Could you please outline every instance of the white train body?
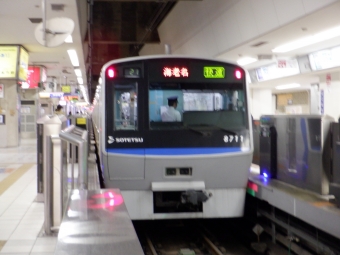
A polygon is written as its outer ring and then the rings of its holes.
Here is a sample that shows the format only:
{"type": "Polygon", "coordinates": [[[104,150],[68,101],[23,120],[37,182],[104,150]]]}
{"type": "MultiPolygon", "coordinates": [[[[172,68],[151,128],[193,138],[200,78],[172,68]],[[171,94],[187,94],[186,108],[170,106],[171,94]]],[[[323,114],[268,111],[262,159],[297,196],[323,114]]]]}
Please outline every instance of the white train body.
{"type": "Polygon", "coordinates": [[[96,98],[97,102],[92,115],[105,188],[119,188],[124,198],[127,208],[132,219],[210,218],[238,217],[243,216],[246,188],[253,150],[250,114],[248,110],[248,96],[244,70],[232,64],[220,61],[173,56],[161,56],[139,57],[110,61],[102,68],[100,90],[96,98]],[[177,98],[176,110],[180,112],[181,117],[180,121],[162,121],[162,112],[168,111],[170,98],[177,98]]]}

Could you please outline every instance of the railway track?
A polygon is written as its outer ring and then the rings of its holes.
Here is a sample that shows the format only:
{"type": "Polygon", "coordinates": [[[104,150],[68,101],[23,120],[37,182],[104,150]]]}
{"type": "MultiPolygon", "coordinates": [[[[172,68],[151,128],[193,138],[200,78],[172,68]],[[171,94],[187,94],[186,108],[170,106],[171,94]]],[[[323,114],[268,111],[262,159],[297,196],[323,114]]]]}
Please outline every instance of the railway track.
{"type": "Polygon", "coordinates": [[[146,255],[228,255],[242,255],[253,254],[255,253],[245,246],[242,241],[237,239],[232,233],[228,233],[228,229],[221,230],[221,229],[207,221],[201,220],[195,220],[175,221],[159,221],[155,222],[151,221],[135,224],[135,227],[146,255]]]}

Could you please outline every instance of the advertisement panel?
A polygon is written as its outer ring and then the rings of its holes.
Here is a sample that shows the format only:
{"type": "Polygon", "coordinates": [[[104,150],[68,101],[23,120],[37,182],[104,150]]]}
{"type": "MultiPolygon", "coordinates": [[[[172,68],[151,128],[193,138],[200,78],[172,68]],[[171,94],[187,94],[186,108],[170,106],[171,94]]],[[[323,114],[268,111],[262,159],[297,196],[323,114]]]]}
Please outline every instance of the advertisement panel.
{"type": "Polygon", "coordinates": [[[30,89],[33,88],[37,88],[40,81],[40,75],[41,75],[40,71],[41,71],[39,66],[29,66],[28,69],[28,75],[27,79],[28,87],[26,88],[30,89]]]}
{"type": "Polygon", "coordinates": [[[18,46],[0,46],[0,78],[11,78],[15,79],[16,77],[17,68],[18,50],[18,46]]]}
{"type": "Polygon", "coordinates": [[[25,81],[27,80],[28,70],[28,60],[29,56],[27,51],[22,47],[20,47],[19,65],[18,78],[20,80],[25,81]]]}

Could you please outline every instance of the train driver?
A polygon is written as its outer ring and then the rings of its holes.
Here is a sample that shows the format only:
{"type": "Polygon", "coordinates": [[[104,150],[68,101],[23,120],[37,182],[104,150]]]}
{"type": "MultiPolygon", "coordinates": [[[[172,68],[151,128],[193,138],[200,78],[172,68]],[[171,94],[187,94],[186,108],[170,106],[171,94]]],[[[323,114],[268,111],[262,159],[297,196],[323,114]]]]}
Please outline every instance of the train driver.
{"type": "Polygon", "coordinates": [[[168,109],[162,113],[161,118],[163,122],[173,122],[175,121],[180,122],[181,120],[181,115],[179,111],[177,110],[176,110],[178,103],[177,96],[173,96],[166,99],[168,99],[168,109]]]}

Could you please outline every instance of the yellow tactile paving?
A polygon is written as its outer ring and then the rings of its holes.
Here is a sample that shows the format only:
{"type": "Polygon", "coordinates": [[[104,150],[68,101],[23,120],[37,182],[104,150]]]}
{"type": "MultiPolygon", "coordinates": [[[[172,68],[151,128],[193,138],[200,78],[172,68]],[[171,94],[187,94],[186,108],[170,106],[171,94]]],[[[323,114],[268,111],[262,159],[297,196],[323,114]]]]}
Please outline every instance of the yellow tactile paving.
{"type": "Polygon", "coordinates": [[[29,169],[36,164],[30,163],[28,164],[23,164],[3,180],[0,183],[0,195],[1,195],[15,182],[29,169]]]}
{"type": "Polygon", "coordinates": [[[317,207],[335,207],[335,205],[329,202],[325,201],[316,201],[318,202],[313,202],[312,204],[317,207]]]}

